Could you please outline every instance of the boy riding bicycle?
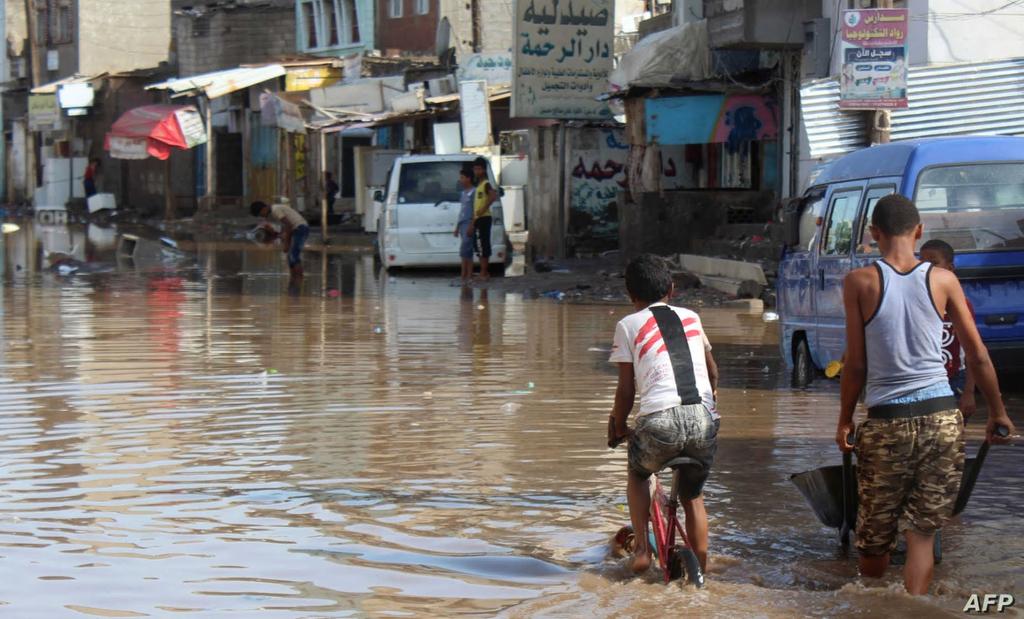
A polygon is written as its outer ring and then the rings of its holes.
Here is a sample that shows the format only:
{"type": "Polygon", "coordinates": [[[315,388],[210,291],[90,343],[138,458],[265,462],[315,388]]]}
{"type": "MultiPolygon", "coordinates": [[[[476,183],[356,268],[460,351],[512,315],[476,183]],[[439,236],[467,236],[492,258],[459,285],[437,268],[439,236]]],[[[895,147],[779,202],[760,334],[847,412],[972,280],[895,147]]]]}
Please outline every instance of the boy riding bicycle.
{"type": "Polygon", "coordinates": [[[663,260],[649,253],[632,260],[625,271],[625,283],[636,312],[617,323],[610,360],[619,365],[619,379],[608,429],[609,446],[629,437],[627,497],[633,529],[636,533],[632,570],[637,573],[646,571],[652,562],[647,533],[651,497],[648,479],[676,457],[689,457],[704,464],[700,477],[689,477],[679,493],[686,517],[685,526],[688,539],[700,562],[702,570],[706,570],[708,531],[702,491],[716,452],[719,418],[715,405],[718,371],[699,317],[695,312],[666,304],[675,290],[671,275],[663,260]],[[633,407],[637,389],[640,393],[640,408],[633,430],[628,429],[626,420],[633,407]]]}

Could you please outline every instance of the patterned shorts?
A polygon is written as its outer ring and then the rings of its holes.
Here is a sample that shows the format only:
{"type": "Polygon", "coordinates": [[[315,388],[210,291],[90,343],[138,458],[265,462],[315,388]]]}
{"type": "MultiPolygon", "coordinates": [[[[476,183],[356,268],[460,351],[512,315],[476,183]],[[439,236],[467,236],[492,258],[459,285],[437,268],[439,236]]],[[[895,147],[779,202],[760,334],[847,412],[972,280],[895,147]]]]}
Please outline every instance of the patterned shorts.
{"type": "Polygon", "coordinates": [[[935,534],[952,514],[952,510],[960,485],[964,463],[963,421],[960,411],[954,409],[933,414],[901,419],[869,419],[858,427],[856,442],[858,488],[857,548],[863,555],[880,555],[890,552],[895,546],[898,532],[910,529],[925,535],[935,534]]]}
{"type": "Polygon", "coordinates": [[[717,436],[719,422],[703,404],[679,406],[642,416],[638,419],[629,444],[628,459],[630,472],[645,478],[661,470],[668,461],[678,457],[689,457],[704,463],[704,472],[699,478],[687,479],[681,492],[684,497],[695,498],[699,496],[712,466],[717,447],[717,436]]]}

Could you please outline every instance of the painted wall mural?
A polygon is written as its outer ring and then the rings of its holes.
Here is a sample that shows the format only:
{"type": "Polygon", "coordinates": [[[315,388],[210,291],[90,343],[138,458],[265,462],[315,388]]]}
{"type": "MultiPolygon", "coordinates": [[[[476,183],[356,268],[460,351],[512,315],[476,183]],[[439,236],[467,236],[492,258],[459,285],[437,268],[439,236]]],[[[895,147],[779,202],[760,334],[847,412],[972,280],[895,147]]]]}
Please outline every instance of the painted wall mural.
{"type": "Polygon", "coordinates": [[[778,137],[778,108],[774,97],[769,95],[733,95],[716,94],[649,99],[645,102],[646,138],[648,142],[664,145],[723,143],[731,153],[740,150],[746,142],[758,140],[772,140],[778,137]]]}

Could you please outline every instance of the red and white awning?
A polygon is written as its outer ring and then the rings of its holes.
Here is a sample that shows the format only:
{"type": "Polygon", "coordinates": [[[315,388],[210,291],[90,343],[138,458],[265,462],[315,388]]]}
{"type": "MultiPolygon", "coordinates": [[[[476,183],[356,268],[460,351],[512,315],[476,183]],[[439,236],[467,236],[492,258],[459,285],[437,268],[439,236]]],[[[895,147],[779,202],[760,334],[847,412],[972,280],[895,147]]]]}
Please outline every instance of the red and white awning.
{"type": "Polygon", "coordinates": [[[168,105],[149,105],[132,109],[121,116],[112,126],[106,136],[105,147],[113,158],[128,159],[144,159],[151,156],[165,161],[173,148],[188,149],[208,141],[202,117],[194,106],[168,105]]]}

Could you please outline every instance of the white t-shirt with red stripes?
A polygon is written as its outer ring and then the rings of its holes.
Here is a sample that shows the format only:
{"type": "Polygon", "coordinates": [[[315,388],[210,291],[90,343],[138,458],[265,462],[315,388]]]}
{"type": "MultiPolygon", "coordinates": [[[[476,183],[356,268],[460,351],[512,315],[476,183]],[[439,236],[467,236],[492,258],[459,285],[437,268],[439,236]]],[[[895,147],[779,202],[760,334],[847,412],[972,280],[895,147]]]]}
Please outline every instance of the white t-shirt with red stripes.
{"type": "MultiPolygon", "coordinates": [[[[623,318],[617,325],[609,361],[615,363],[633,363],[637,391],[640,397],[640,416],[678,406],[682,403],[675,380],[675,373],[655,318],[649,307],[623,318]]],[[[710,351],[711,347],[697,313],[680,307],[668,306],[677,314],[684,328],[690,352],[697,389],[704,404],[717,420],[718,415],[704,351],[710,351]]],[[[650,307],[667,304],[657,302],[650,307]]]]}

